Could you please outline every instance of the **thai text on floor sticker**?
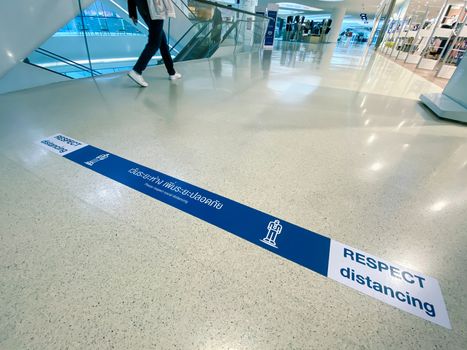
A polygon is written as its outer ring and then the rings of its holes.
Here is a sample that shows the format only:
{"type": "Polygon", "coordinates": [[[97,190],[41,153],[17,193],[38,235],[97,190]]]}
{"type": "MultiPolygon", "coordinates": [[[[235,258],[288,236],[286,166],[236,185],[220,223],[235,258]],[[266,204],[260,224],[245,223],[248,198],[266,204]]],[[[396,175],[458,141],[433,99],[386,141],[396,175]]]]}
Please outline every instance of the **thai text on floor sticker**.
{"type": "Polygon", "coordinates": [[[447,328],[451,328],[447,311],[438,281],[433,278],[396,264],[391,263],[291,223],[175,178],[61,134],[57,134],[39,141],[40,145],[55,153],[98,173],[236,235],[276,254],[370,296],[417,316],[447,328]]]}

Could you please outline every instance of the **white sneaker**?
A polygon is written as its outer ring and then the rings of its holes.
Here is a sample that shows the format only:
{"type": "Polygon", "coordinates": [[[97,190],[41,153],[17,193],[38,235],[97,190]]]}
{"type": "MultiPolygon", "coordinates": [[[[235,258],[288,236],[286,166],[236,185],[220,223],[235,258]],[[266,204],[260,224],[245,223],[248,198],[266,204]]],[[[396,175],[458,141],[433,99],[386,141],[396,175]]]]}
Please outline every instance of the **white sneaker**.
{"type": "Polygon", "coordinates": [[[176,72],[174,75],[169,75],[169,79],[172,80],[177,80],[182,78],[182,75],[181,74],[176,72]]]}
{"type": "Polygon", "coordinates": [[[131,70],[128,74],[129,77],[135,82],[142,87],[146,87],[149,85],[140,74],[139,74],[133,70],[131,70]]]}

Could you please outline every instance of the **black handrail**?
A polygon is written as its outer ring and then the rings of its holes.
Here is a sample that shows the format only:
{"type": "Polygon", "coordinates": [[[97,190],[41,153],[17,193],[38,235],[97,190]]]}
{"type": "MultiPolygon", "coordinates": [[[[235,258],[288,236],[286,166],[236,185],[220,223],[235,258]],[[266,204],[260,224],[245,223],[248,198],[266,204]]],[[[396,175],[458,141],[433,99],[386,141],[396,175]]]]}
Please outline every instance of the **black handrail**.
{"type": "Polygon", "coordinates": [[[84,70],[89,70],[90,68],[73,61],[65,57],[59,55],[48,50],[41,48],[39,48],[35,50],[37,52],[47,56],[58,60],[62,62],[67,63],[68,61],[72,62],[70,64],[77,66],[78,66],[84,70]]]}
{"type": "MultiPolygon", "coordinates": [[[[233,30],[237,28],[241,21],[240,20],[236,20],[225,33],[219,43],[219,44],[214,47],[210,48],[209,53],[209,58],[215,52],[228,37],[233,31],[233,30]]],[[[237,46],[236,42],[235,44],[235,48],[237,46]]],[[[212,33],[212,30],[211,31],[212,33]]]]}
{"type": "Polygon", "coordinates": [[[62,62],[75,67],[93,74],[100,75],[101,73],[92,69],[89,67],[85,66],[67,58],[42,48],[39,48],[35,50],[35,51],[46,56],[57,60],[58,61],[62,62]]]}
{"type": "Polygon", "coordinates": [[[45,67],[39,65],[31,62],[29,62],[31,61],[27,58],[23,60],[23,63],[39,68],[47,71],[52,73],[60,75],[69,79],[74,79],[74,78],[67,75],[63,73],[55,71],[45,67]]]}
{"type": "Polygon", "coordinates": [[[65,60],[63,60],[52,55],[36,50],[34,51],[37,53],[53,59],[57,61],[61,62],[65,64],[73,67],[77,69],[85,71],[89,73],[91,73],[88,67],[87,69],[86,69],[80,66],[81,65],[77,63],[75,64],[71,63],[65,60]]]}
{"type": "Polygon", "coordinates": [[[221,44],[236,27],[238,27],[238,26],[241,21],[236,21],[226,32],[223,37],[221,41],[221,44]]]}
{"type": "MultiPolygon", "coordinates": [[[[217,50],[227,37],[227,35],[231,33],[233,27],[237,27],[238,23],[238,21],[237,21],[232,24],[232,25],[226,32],[219,42],[219,43],[208,48],[208,57],[211,57],[212,55],[217,50]]],[[[202,40],[206,40],[211,36],[213,31],[214,31],[214,28],[211,28],[211,29],[207,34],[202,40]]]]}

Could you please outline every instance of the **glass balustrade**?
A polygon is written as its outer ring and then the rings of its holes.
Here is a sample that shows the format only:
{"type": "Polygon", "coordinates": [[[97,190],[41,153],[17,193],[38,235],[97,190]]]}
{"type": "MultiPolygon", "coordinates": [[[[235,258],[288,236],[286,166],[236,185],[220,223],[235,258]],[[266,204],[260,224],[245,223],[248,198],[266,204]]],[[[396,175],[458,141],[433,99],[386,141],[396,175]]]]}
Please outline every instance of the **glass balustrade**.
{"type": "MultiPolygon", "coordinates": [[[[81,0],[75,0],[80,4],[81,11],[77,16],[59,30],[28,57],[24,62],[73,78],[82,78],[117,72],[131,69],[145,45],[147,40],[147,27],[142,20],[136,25],[128,18],[127,0],[98,0],[85,8],[81,6],[81,0]]],[[[177,18],[165,20],[164,26],[173,58],[175,62],[253,51],[261,48],[268,21],[266,17],[240,10],[227,6],[204,0],[173,0],[177,18]]],[[[149,65],[161,64],[161,58],[158,52],[149,65]]]]}

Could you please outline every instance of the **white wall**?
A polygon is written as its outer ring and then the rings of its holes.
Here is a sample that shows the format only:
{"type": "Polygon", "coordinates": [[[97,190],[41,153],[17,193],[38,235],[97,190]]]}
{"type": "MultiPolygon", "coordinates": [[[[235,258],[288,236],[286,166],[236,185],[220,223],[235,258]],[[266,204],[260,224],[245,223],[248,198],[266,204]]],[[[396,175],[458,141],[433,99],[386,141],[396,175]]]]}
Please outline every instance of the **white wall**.
{"type": "Polygon", "coordinates": [[[53,73],[46,70],[29,65],[21,62],[6,73],[0,81],[0,94],[39,86],[62,81],[68,81],[69,79],[58,74],[53,73]]]}
{"type": "MultiPolygon", "coordinates": [[[[45,41],[79,13],[79,7],[78,0],[10,0],[1,2],[2,18],[0,22],[0,78],[10,69],[20,62],[45,41]]],[[[94,0],[81,0],[83,7],[88,6],[94,0]]]]}

